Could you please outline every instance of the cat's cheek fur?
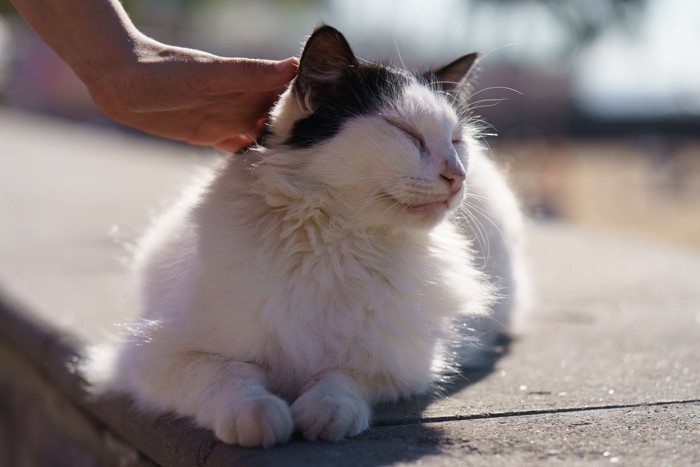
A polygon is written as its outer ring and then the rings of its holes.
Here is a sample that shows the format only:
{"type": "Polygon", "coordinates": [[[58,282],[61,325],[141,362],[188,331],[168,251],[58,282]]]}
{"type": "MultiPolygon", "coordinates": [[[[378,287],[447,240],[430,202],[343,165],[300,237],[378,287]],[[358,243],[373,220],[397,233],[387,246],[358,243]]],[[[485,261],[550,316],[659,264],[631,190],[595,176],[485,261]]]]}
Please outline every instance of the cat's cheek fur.
{"type": "Polygon", "coordinates": [[[342,131],[342,137],[337,137],[323,143],[322,150],[313,156],[313,163],[308,166],[312,179],[322,180],[332,186],[338,200],[342,200],[342,204],[338,206],[351,220],[353,226],[360,229],[375,228],[409,228],[424,229],[435,225],[446,215],[446,210],[422,211],[417,210],[411,211],[403,202],[407,196],[404,188],[410,178],[434,178],[438,183],[439,175],[427,172],[419,152],[407,138],[390,138],[382,125],[386,125],[379,116],[363,116],[346,123],[342,131]]]}

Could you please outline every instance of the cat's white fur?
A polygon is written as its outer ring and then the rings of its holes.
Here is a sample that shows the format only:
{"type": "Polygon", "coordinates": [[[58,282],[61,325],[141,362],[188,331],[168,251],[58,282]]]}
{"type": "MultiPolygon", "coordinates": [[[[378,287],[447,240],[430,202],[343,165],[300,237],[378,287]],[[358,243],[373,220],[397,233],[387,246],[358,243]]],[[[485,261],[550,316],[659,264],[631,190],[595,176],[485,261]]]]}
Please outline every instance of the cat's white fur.
{"type": "MultiPolygon", "coordinates": [[[[135,272],[142,289],[143,313],[120,345],[115,361],[97,360],[90,365],[104,373],[104,388],[129,393],[142,408],[190,416],[225,442],[245,446],[267,446],[288,440],[296,426],[306,438],[332,440],[358,434],[370,424],[370,404],[428,390],[440,359],[454,352],[437,352],[460,335],[451,334],[451,322],[460,324],[463,340],[504,330],[515,292],[514,273],[520,234],[520,215],[513,195],[474,139],[473,130],[461,124],[446,98],[415,82],[377,115],[350,118],[335,137],[306,149],[290,149],[282,145],[295,121],[309,112],[290,87],[273,111],[270,144],[229,159],[186,192],[180,201],[156,222],[141,242],[135,260],[135,272]],[[457,161],[467,169],[467,178],[456,193],[443,176],[457,161]],[[426,146],[423,153],[395,122],[420,133],[426,146]]],[[[474,353],[472,344],[461,347],[460,359],[474,353]]]]}

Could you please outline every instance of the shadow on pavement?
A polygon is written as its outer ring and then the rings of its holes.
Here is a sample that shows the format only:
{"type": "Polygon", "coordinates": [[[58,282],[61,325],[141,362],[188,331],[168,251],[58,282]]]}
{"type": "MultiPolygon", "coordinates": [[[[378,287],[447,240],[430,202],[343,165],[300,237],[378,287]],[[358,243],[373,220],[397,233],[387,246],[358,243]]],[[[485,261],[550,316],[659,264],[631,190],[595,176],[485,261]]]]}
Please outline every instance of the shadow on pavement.
{"type": "MultiPolygon", "coordinates": [[[[415,461],[427,456],[441,454],[442,434],[439,429],[431,427],[428,423],[448,418],[453,414],[447,414],[436,419],[424,417],[424,413],[428,407],[481,381],[493,372],[498,361],[508,354],[513,340],[510,336],[500,335],[492,349],[484,351],[480,359],[480,365],[475,367],[465,366],[455,373],[446,375],[445,380],[437,384],[432,394],[380,405],[375,408],[375,420],[370,430],[356,438],[345,443],[351,443],[354,449],[361,450],[365,449],[372,454],[362,459],[362,465],[373,466],[415,461]]],[[[334,465],[351,465],[351,463],[338,462],[334,465]]],[[[335,445],[328,445],[333,450],[335,445]]],[[[323,458],[323,462],[331,460],[323,458]]]]}

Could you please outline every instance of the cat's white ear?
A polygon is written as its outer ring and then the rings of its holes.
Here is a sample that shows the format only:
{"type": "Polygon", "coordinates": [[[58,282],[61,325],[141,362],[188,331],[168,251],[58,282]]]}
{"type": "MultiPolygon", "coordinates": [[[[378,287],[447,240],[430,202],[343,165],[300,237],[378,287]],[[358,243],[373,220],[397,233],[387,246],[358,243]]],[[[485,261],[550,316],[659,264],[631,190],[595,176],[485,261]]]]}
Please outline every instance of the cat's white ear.
{"type": "Polygon", "coordinates": [[[357,59],[344,36],[333,27],[324,25],[314,31],[305,44],[300,61],[298,73],[294,86],[301,106],[305,112],[313,112],[318,105],[333,89],[334,85],[341,81],[351,69],[357,66],[357,59]]]}
{"type": "Polygon", "coordinates": [[[461,57],[446,65],[432,72],[432,74],[443,90],[456,97],[460,95],[464,90],[466,81],[478,58],[478,53],[472,53],[461,57]]]}

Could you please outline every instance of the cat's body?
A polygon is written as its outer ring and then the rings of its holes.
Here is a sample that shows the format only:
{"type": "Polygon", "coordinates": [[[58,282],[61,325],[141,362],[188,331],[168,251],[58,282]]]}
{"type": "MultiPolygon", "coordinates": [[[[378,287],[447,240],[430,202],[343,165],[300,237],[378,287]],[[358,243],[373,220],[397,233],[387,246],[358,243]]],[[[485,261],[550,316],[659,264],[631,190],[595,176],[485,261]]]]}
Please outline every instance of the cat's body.
{"type": "MultiPolygon", "coordinates": [[[[296,84],[282,96],[271,117],[271,132],[262,145],[227,161],[189,191],[144,237],[134,261],[143,292],[144,313],[120,348],[106,387],[131,394],[141,407],[191,416],[226,442],[247,446],[268,445],[287,440],[296,426],[308,439],[335,439],[356,434],[368,427],[371,403],[426,391],[442,361],[438,351],[466,333],[451,334],[450,322],[474,328],[473,337],[492,336],[505,329],[515,293],[514,269],[521,222],[516,202],[497,171],[475,142],[473,130],[459,115],[451,97],[439,94],[437,84],[385,67],[359,64],[338,31],[324,26],[307,43],[296,84]]],[[[461,81],[474,60],[470,55],[437,72],[440,81],[461,81]]],[[[461,347],[462,359],[472,352],[473,342],[461,347]]]]}

